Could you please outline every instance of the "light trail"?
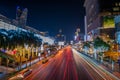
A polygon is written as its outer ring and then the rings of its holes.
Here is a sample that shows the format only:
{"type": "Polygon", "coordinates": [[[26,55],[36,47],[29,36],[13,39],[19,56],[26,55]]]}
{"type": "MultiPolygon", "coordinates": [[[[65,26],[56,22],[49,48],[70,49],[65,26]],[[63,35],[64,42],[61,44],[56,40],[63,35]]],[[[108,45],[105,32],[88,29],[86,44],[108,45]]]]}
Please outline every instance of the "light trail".
{"type": "Polygon", "coordinates": [[[80,57],[84,60],[82,61],[84,61],[95,71],[105,80],[119,80],[119,79],[104,69],[98,65],[90,59],[87,57],[81,54],[74,49],[72,49],[74,52],[75,53],[80,57]]]}
{"type": "MultiPolygon", "coordinates": [[[[75,50],[73,49],[69,46],[59,51],[58,52],[54,57],[50,58],[48,62],[44,64],[42,64],[40,63],[32,67],[33,68],[33,72],[27,77],[23,80],[109,80],[112,78],[108,78],[111,76],[109,75],[104,75],[107,74],[103,72],[99,67],[95,66],[92,62],[87,59],[87,60],[75,50]]],[[[115,80],[114,78],[113,80],[115,80]]]]}

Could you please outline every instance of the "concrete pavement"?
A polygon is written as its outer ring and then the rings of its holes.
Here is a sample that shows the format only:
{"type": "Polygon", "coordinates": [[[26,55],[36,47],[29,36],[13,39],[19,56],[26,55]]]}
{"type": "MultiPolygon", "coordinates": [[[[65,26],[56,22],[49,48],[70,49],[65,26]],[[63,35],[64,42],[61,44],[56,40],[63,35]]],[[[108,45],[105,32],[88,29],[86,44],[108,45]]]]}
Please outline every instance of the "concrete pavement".
{"type": "Polygon", "coordinates": [[[120,75],[118,63],[114,63],[114,69],[112,69],[112,64],[107,62],[100,63],[102,62],[99,61],[94,59],[90,56],[86,54],[83,53],[85,52],[82,52],[83,54],[84,55],[88,57],[96,63],[101,67],[108,71],[109,72],[114,75],[118,78],[120,79],[120,75]]]}
{"type": "MultiPolygon", "coordinates": [[[[6,75],[7,77],[9,73],[12,73],[20,70],[20,66],[19,65],[15,68],[13,68],[2,66],[0,66],[0,80],[6,80],[6,75]]],[[[21,70],[22,69],[29,67],[31,65],[32,67],[32,65],[37,63],[38,62],[43,58],[41,57],[42,58],[37,58],[22,64],[21,66],[21,70]]]]}
{"type": "Polygon", "coordinates": [[[0,67],[0,80],[2,80],[3,79],[4,80],[4,78],[7,74],[14,72],[15,72],[15,69],[9,67],[1,66],[0,67]]]}

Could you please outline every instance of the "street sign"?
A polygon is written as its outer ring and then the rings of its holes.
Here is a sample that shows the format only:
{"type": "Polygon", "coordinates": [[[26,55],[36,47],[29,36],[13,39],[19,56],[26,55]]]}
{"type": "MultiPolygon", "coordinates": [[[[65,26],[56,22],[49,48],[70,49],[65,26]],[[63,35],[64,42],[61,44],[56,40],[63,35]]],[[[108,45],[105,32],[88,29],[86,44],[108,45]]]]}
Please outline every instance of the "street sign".
{"type": "Polygon", "coordinates": [[[64,45],[64,41],[60,41],[59,40],[58,45],[64,45]]]}

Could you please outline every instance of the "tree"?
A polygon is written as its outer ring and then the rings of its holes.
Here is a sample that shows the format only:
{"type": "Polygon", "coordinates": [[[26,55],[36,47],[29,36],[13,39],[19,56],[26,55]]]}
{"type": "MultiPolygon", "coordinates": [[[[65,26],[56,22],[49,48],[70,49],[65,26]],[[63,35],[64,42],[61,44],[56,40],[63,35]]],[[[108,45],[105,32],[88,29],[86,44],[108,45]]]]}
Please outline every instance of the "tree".
{"type": "Polygon", "coordinates": [[[102,52],[106,51],[110,49],[110,45],[108,44],[98,37],[94,40],[94,47],[95,49],[99,49],[101,51],[102,49],[102,52]]]}
{"type": "Polygon", "coordinates": [[[8,36],[8,32],[4,29],[0,29],[0,47],[4,49],[6,49],[8,45],[8,39],[9,41],[8,36]]]}
{"type": "MultiPolygon", "coordinates": [[[[4,29],[0,29],[0,48],[3,48],[3,50],[7,50],[8,47],[10,49],[8,50],[13,50],[18,47],[26,48],[25,47],[25,45],[27,45],[31,47],[32,44],[33,46],[34,47],[39,47],[40,46],[42,42],[41,38],[39,38],[39,37],[35,35],[35,33],[25,30],[19,29],[21,30],[10,30],[8,31],[4,29]]],[[[3,59],[3,56],[5,58],[6,56],[6,59],[9,59],[6,54],[5,56],[1,54],[0,55],[1,55],[3,59]]],[[[18,50],[20,50],[19,48],[18,50]]]]}
{"type": "MultiPolygon", "coordinates": [[[[101,60],[103,59],[103,52],[104,52],[110,49],[110,45],[103,41],[101,38],[97,37],[98,38],[94,39],[94,44],[93,44],[95,49],[99,51],[98,55],[100,55],[102,59],[101,60]]],[[[95,56],[97,55],[95,51],[95,54],[94,52],[95,56]]]]}
{"type": "Polygon", "coordinates": [[[86,51],[89,50],[90,46],[90,42],[84,42],[83,47],[85,50],[85,53],[88,53],[86,51]]]}
{"type": "Polygon", "coordinates": [[[84,42],[83,47],[84,49],[85,47],[90,48],[90,42],[84,42]]]}

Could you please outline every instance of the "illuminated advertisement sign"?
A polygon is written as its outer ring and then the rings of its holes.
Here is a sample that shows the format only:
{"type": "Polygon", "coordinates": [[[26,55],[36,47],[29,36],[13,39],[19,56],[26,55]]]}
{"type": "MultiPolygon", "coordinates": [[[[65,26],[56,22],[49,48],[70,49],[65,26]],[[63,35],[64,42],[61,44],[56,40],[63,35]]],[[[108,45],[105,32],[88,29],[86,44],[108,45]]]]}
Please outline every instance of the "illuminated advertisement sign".
{"type": "Polygon", "coordinates": [[[116,42],[120,44],[120,32],[116,32],[116,36],[115,34],[116,38],[116,42]]]}
{"type": "Polygon", "coordinates": [[[114,21],[115,19],[115,23],[116,31],[120,31],[120,15],[116,16],[115,15],[114,21]]]}
{"type": "Polygon", "coordinates": [[[114,28],[115,26],[114,17],[112,16],[107,16],[103,17],[103,27],[106,28],[114,28]]]}

